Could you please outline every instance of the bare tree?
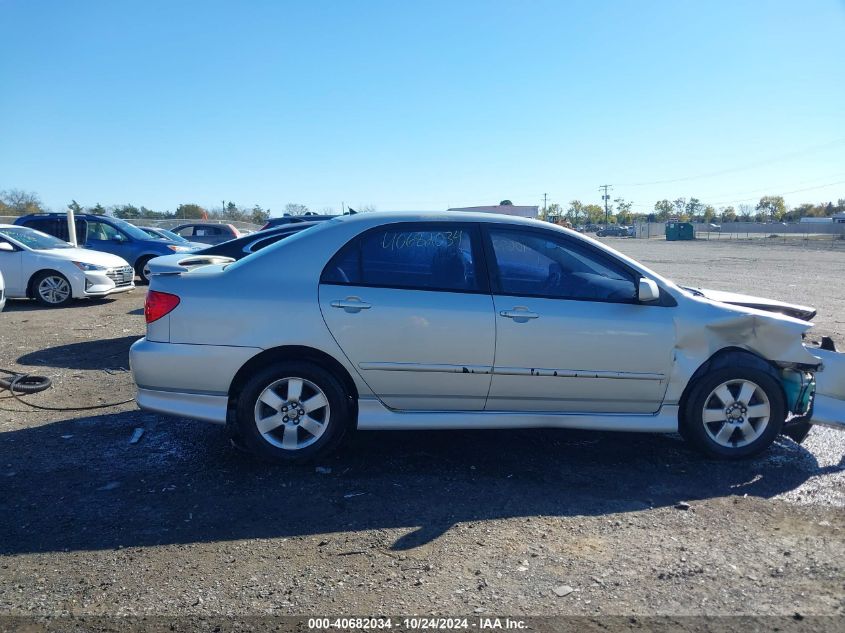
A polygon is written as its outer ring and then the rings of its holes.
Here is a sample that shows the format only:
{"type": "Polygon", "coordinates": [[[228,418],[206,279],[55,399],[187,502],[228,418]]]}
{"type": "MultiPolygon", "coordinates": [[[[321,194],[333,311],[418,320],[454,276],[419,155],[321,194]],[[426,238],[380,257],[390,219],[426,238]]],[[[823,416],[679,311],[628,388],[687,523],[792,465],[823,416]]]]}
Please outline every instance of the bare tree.
{"type": "Polygon", "coordinates": [[[0,206],[5,207],[5,212],[14,215],[23,215],[31,213],[35,213],[43,210],[42,204],[38,196],[35,192],[28,192],[17,189],[11,189],[9,190],[0,192],[0,206]]]}
{"type": "Polygon", "coordinates": [[[738,205],[738,212],[743,221],[749,221],[751,217],[754,212],[754,206],[746,203],[738,205]]]}
{"type": "Polygon", "coordinates": [[[295,203],[287,203],[284,208],[284,214],[286,215],[297,216],[306,214],[309,210],[307,206],[303,204],[295,203]]]}

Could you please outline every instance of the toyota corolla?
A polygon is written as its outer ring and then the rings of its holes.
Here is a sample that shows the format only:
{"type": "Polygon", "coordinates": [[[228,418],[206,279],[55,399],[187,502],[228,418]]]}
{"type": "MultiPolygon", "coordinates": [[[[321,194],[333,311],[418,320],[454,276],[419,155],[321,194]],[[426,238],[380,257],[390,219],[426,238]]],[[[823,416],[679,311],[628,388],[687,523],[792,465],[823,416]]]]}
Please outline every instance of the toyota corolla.
{"type": "Polygon", "coordinates": [[[147,334],[130,349],[138,403],[143,409],[225,424],[236,443],[273,460],[304,460],[327,454],[353,429],[476,429],[547,427],[680,434],[708,456],[733,459],[759,454],[781,433],[801,441],[814,421],[841,425],[845,393],[825,393],[822,420],[813,420],[815,377],[823,362],[841,367],[841,354],[804,345],[813,309],[723,293],[712,299],[705,290],[682,288],[611,248],[575,232],[541,222],[491,214],[430,214],[370,213],[323,222],[238,261],[217,258],[202,266],[150,265],[152,280],[145,307],[147,334]]]}

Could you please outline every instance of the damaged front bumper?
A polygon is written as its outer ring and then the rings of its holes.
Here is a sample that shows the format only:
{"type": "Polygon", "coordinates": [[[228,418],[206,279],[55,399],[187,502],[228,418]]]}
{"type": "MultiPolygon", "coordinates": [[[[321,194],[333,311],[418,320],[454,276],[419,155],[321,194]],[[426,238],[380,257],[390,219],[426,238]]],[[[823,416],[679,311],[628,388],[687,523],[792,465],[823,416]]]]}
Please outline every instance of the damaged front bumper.
{"type": "Polygon", "coordinates": [[[845,353],[820,348],[809,350],[816,356],[821,359],[823,366],[821,371],[815,375],[816,388],[812,406],[810,421],[813,424],[845,429],[845,353]]]}
{"type": "Polygon", "coordinates": [[[791,414],[784,425],[782,434],[801,444],[814,424],[845,430],[845,354],[830,349],[810,348],[810,352],[821,360],[822,364],[815,375],[796,371],[784,370],[782,380],[791,414]]]}

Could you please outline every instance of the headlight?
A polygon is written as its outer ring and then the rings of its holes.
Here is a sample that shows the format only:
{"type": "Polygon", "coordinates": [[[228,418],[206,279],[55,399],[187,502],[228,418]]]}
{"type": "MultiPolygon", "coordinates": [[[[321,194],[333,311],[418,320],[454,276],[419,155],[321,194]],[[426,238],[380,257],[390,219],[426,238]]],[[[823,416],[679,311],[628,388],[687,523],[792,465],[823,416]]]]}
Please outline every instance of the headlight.
{"type": "Polygon", "coordinates": [[[74,261],[72,263],[76,266],[83,271],[103,271],[107,270],[107,267],[103,266],[86,263],[82,262],[74,261]]]}
{"type": "Polygon", "coordinates": [[[181,246],[173,244],[167,244],[168,248],[175,252],[190,252],[194,250],[193,248],[189,247],[181,246]]]}

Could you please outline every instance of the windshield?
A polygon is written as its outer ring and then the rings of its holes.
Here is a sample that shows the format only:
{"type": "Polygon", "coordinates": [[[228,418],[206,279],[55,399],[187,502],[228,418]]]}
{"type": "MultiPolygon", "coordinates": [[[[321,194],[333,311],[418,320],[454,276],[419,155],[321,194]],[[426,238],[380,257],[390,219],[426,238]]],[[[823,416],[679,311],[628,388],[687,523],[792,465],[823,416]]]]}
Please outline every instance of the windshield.
{"type": "Polygon", "coordinates": [[[71,244],[49,235],[36,230],[23,227],[1,227],[0,234],[10,238],[14,241],[27,247],[36,250],[42,250],[68,248],[72,248],[71,244]]]}
{"type": "Polygon", "coordinates": [[[145,232],[136,226],[117,218],[110,218],[110,221],[119,229],[131,237],[138,240],[148,240],[152,238],[145,232]]]}
{"type": "Polygon", "coordinates": [[[158,228],[157,231],[171,240],[184,243],[188,243],[190,241],[179,235],[169,230],[158,228]]]}
{"type": "Polygon", "coordinates": [[[162,228],[142,227],[142,230],[147,233],[152,237],[158,239],[165,239],[177,242],[188,243],[188,240],[173,232],[162,228]]]}

